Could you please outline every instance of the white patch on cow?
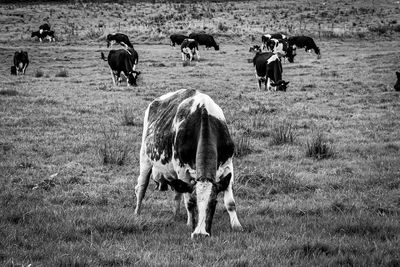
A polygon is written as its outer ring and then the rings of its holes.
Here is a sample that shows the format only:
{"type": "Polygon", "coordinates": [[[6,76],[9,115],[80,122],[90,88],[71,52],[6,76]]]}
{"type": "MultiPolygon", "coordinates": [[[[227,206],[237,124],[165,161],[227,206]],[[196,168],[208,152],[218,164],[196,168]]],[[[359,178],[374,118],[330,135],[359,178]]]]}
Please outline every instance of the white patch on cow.
{"type": "Polygon", "coordinates": [[[269,78],[267,78],[267,90],[270,91],[272,89],[271,84],[271,79],[269,78]]]}
{"type": "Polygon", "coordinates": [[[161,96],[156,99],[158,101],[163,101],[171,97],[176,94],[180,94],[184,92],[187,89],[182,89],[178,90],[174,92],[170,92],[165,94],[161,96]]]}
{"type": "Polygon", "coordinates": [[[208,114],[213,116],[218,119],[225,122],[225,118],[221,108],[207,95],[200,93],[198,94],[197,94],[190,99],[194,100],[193,104],[192,104],[190,112],[192,113],[196,111],[199,106],[204,106],[208,112],[208,114]]]}
{"type": "Polygon", "coordinates": [[[267,64],[269,64],[274,61],[276,60],[280,60],[279,59],[278,55],[275,54],[273,55],[267,60],[267,64]]]}
{"type": "Polygon", "coordinates": [[[213,186],[211,182],[197,182],[196,187],[197,202],[198,214],[198,222],[196,227],[194,231],[191,235],[192,239],[196,234],[200,234],[209,236],[210,234],[206,232],[206,222],[207,208],[210,198],[212,190],[212,186],[213,186]]]}
{"type": "Polygon", "coordinates": [[[271,35],[270,34],[266,34],[263,36],[269,39],[271,38],[271,35]]]}

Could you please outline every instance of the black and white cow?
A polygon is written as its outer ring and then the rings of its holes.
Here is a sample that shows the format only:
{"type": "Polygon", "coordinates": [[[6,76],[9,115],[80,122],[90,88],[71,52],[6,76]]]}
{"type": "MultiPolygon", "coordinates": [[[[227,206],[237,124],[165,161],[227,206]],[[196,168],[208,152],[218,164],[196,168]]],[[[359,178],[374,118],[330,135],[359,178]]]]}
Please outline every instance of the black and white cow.
{"type": "Polygon", "coordinates": [[[309,52],[312,50],[317,54],[318,58],[322,58],[321,57],[320,49],[319,48],[311,37],[305,36],[293,36],[288,38],[289,45],[295,48],[305,48],[306,51],[309,52]]]}
{"type": "Polygon", "coordinates": [[[266,43],[267,48],[268,46],[268,51],[272,52],[276,54],[280,57],[282,57],[287,58],[290,63],[294,63],[294,58],[296,55],[296,49],[292,46],[290,46],[288,40],[286,39],[277,39],[271,38],[273,39],[269,39],[266,43]]]}
{"type": "Polygon", "coordinates": [[[174,34],[170,36],[171,43],[169,44],[174,47],[175,47],[175,44],[181,45],[184,40],[189,38],[188,36],[181,34],[174,34]]]}
{"type": "Polygon", "coordinates": [[[234,151],[234,143],[229,133],[224,115],[220,107],[207,95],[194,90],[183,89],[168,93],[154,100],[148,107],[145,113],[141,148],[140,153],[140,172],[135,190],[137,198],[135,213],[139,215],[144,196],[151,176],[157,181],[166,183],[175,190],[175,200],[174,215],[178,216],[182,194],[184,192],[184,201],[187,212],[187,225],[191,226],[193,230],[191,237],[197,236],[210,236],[213,217],[217,202],[217,196],[219,192],[224,192],[224,203],[230,217],[231,227],[235,230],[243,230],[238,219],[232,189],[234,181],[233,163],[232,158],[234,151]]]}
{"type": "Polygon", "coordinates": [[[14,64],[11,68],[11,74],[15,75],[24,74],[25,74],[27,68],[29,64],[28,52],[24,51],[20,50],[22,51],[17,51],[14,53],[14,57],[13,60],[14,64]]]}
{"type": "Polygon", "coordinates": [[[50,42],[55,41],[54,31],[53,30],[49,31],[44,31],[40,32],[40,30],[38,31],[32,32],[31,37],[38,37],[40,42],[41,42],[45,39],[48,39],[50,42]]]}
{"type": "Polygon", "coordinates": [[[271,52],[265,52],[261,53],[257,53],[253,59],[253,64],[255,67],[256,73],[256,77],[258,81],[259,90],[261,90],[261,85],[264,81],[265,85],[265,89],[269,91],[271,88],[271,86],[276,88],[273,89],[276,91],[286,91],[289,82],[285,82],[282,78],[282,73],[283,71],[281,62],[279,56],[271,52]]]}
{"type": "Polygon", "coordinates": [[[39,32],[42,33],[45,31],[50,31],[51,29],[49,24],[47,23],[45,23],[39,26],[39,32]]]}
{"type": "Polygon", "coordinates": [[[115,43],[117,43],[127,48],[133,48],[133,46],[129,39],[130,38],[126,35],[121,33],[117,33],[113,34],[108,34],[106,39],[107,43],[107,47],[109,47],[111,46],[115,43]]]}
{"type": "Polygon", "coordinates": [[[400,72],[397,72],[396,70],[397,81],[395,85],[394,84],[394,88],[396,91],[400,91],[400,72]]]}
{"type": "Polygon", "coordinates": [[[262,35],[261,39],[262,43],[262,50],[268,49],[269,51],[273,51],[269,49],[272,44],[273,46],[274,42],[272,43],[269,41],[272,39],[276,39],[278,40],[283,39],[287,39],[287,36],[283,34],[279,33],[276,33],[272,34],[268,34],[262,35]]]}
{"type": "Polygon", "coordinates": [[[185,59],[189,59],[189,61],[192,61],[194,56],[196,56],[198,61],[200,60],[200,56],[198,47],[198,43],[196,40],[192,39],[186,39],[182,42],[181,46],[181,50],[182,60],[185,61],[187,60],[185,59]]]}
{"type": "Polygon", "coordinates": [[[189,38],[194,39],[198,42],[199,45],[205,45],[206,48],[214,47],[215,50],[219,50],[219,46],[214,39],[212,35],[204,33],[191,33],[189,36],[189,38]]]}
{"type": "Polygon", "coordinates": [[[122,79],[120,75],[122,71],[127,80],[127,86],[132,85],[136,86],[137,85],[136,81],[141,72],[140,71],[136,71],[136,67],[138,63],[138,54],[136,50],[132,48],[128,49],[110,50],[109,52],[107,60],[102,51],[101,56],[104,61],[108,61],[114,85],[117,85],[122,79]]]}

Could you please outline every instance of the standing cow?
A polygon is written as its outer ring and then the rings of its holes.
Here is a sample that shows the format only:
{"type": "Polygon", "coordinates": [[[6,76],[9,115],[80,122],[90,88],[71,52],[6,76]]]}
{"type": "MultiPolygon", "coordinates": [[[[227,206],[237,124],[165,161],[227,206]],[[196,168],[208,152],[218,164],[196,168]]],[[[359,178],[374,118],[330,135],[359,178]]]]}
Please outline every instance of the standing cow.
{"type": "Polygon", "coordinates": [[[104,61],[108,61],[114,85],[117,85],[122,80],[121,76],[121,72],[123,72],[127,80],[127,86],[132,85],[136,86],[137,85],[136,81],[138,76],[140,75],[140,71],[136,71],[136,67],[138,63],[138,54],[136,50],[132,49],[121,49],[117,50],[110,50],[107,60],[102,51],[101,57],[104,61]]]}
{"type": "Polygon", "coordinates": [[[311,52],[309,51],[314,50],[315,54],[317,54],[318,59],[322,57],[321,56],[320,49],[319,48],[311,37],[305,36],[294,36],[288,38],[289,45],[295,48],[305,48],[306,52],[311,52]]]}
{"type": "Polygon", "coordinates": [[[394,84],[394,88],[396,91],[400,91],[400,72],[397,72],[396,70],[397,81],[395,85],[394,84]]]}
{"type": "Polygon", "coordinates": [[[214,47],[215,50],[219,50],[219,46],[214,39],[212,35],[203,33],[191,33],[189,36],[189,38],[194,39],[198,42],[199,45],[205,45],[206,48],[214,47]]]}
{"type": "Polygon", "coordinates": [[[200,60],[200,56],[198,47],[198,43],[196,40],[192,39],[186,39],[182,42],[181,46],[181,50],[182,60],[185,61],[188,57],[190,62],[191,61],[192,61],[194,56],[196,56],[198,61],[200,60]]]}
{"type": "Polygon", "coordinates": [[[170,36],[171,43],[169,44],[174,47],[175,47],[175,44],[181,45],[184,40],[189,38],[188,36],[180,34],[174,34],[170,36]]]}
{"type": "Polygon", "coordinates": [[[242,227],[237,217],[235,203],[232,190],[234,179],[232,156],[234,151],[234,143],[229,133],[225,118],[221,109],[209,96],[194,90],[182,90],[169,93],[154,100],[148,107],[145,113],[141,148],[140,153],[140,172],[135,190],[137,198],[135,213],[139,215],[144,196],[149,183],[150,175],[157,181],[166,183],[175,190],[175,205],[174,212],[176,217],[179,211],[182,193],[184,193],[184,201],[187,212],[187,224],[193,228],[192,238],[197,235],[210,236],[212,221],[217,202],[217,196],[219,192],[224,192],[224,203],[230,217],[231,228],[241,231],[242,227]]]}
{"type": "Polygon", "coordinates": [[[121,33],[117,33],[113,34],[108,34],[106,39],[107,43],[107,47],[112,47],[114,43],[117,43],[123,46],[128,49],[128,48],[132,48],[133,50],[133,46],[129,39],[130,38],[126,35],[121,33]]]}
{"type": "Polygon", "coordinates": [[[48,31],[44,31],[38,30],[40,31],[35,31],[31,33],[31,37],[38,37],[40,42],[41,42],[45,39],[48,39],[49,41],[50,42],[55,41],[55,32],[52,30],[48,31]]]}
{"type": "Polygon", "coordinates": [[[14,57],[13,60],[14,64],[11,68],[11,74],[15,75],[24,74],[25,74],[27,68],[29,64],[28,52],[24,51],[20,50],[22,51],[17,51],[14,53],[14,57]]]}
{"type": "Polygon", "coordinates": [[[279,56],[271,52],[265,52],[261,53],[257,53],[253,59],[253,64],[255,67],[259,90],[261,90],[261,85],[264,81],[266,91],[267,90],[271,90],[271,87],[274,87],[274,91],[286,91],[289,82],[285,82],[282,78],[282,65],[279,56]]]}

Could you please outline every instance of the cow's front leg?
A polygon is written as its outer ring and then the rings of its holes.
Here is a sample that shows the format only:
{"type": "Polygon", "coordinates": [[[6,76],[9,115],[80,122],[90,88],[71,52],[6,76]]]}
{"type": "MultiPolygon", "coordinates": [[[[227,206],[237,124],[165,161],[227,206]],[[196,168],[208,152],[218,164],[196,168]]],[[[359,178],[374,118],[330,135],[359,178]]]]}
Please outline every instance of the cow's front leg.
{"type": "Polygon", "coordinates": [[[181,55],[182,55],[182,59],[184,62],[186,58],[186,54],[182,52],[181,55]]]}
{"type": "Polygon", "coordinates": [[[135,187],[135,192],[137,199],[136,207],[135,210],[135,214],[140,214],[141,207],[142,201],[144,197],[149,183],[152,167],[150,160],[144,155],[144,152],[142,148],[141,150],[140,165],[140,173],[138,177],[137,184],[135,187]]]}
{"type": "Polygon", "coordinates": [[[230,217],[230,221],[232,229],[235,230],[243,230],[243,228],[240,223],[237,216],[236,210],[236,206],[233,195],[232,187],[234,178],[233,177],[233,171],[232,173],[232,177],[227,188],[224,192],[224,203],[225,207],[227,210],[230,217]]]}
{"type": "Polygon", "coordinates": [[[175,203],[173,212],[174,214],[174,218],[177,219],[179,215],[180,205],[182,197],[182,193],[180,193],[176,192],[175,194],[174,201],[174,205],[175,203]]]}
{"type": "Polygon", "coordinates": [[[187,212],[187,225],[194,230],[195,226],[196,226],[195,222],[195,218],[194,214],[196,203],[194,197],[193,199],[190,193],[185,193],[184,196],[184,201],[187,212]]]}

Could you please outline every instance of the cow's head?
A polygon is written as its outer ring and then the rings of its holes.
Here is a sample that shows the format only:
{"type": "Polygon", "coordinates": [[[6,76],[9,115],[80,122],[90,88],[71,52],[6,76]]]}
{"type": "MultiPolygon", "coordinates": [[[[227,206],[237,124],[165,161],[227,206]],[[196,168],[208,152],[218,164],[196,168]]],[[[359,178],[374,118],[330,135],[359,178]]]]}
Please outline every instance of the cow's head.
{"type": "Polygon", "coordinates": [[[276,82],[271,82],[271,86],[272,86],[276,87],[276,91],[282,91],[286,92],[287,88],[287,85],[290,83],[288,82],[283,81],[285,80],[281,80],[279,81],[275,83],[276,82]]]}
{"type": "Polygon", "coordinates": [[[394,88],[396,91],[400,91],[400,72],[396,72],[397,80],[396,85],[395,83],[394,88]]]}
{"type": "Polygon", "coordinates": [[[111,43],[111,40],[113,36],[112,34],[108,34],[106,39],[107,43],[107,48],[110,47],[111,43]]]}
{"type": "Polygon", "coordinates": [[[294,57],[295,57],[297,53],[296,52],[296,46],[289,46],[287,49],[287,51],[286,56],[289,62],[292,63],[294,62],[294,57]]]}
{"type": "Polygon", "coordinates": [[[133,86],[137,86],[137,85],[136,81],[138,77],[141,73],[140,71],[135,71],[135,70],[131,72],[130,72],[128,76],[128,81],[129,85],[133,86]]]}
{"type": "Polygon", "coordinates": [[[217,52],[220,48],[219,45],[215,43],[214,46],[214,48],[217,52]]]}
{"type": "Polygon", "coordinates": [[[17,70],[16,66],[11,66],[11,75],[17,75],[17,70]]]}
{"type": "Polygon", "coordinates": [[[188,208],[192,213],[197,215],[196,219],[194,215],[192,219],[193,232],[191,235],[192,239],[195,236],[210,236],[213,217],[214,215],[217,202],[217,197],[218,193],[227,189],[230,183],[232,175],[229,173],[217,182],[211,178],[199,177],[192,183],[188,183],[178,179],[168,182],[178,193],[190,193],[190,198],[188,208]]]}

